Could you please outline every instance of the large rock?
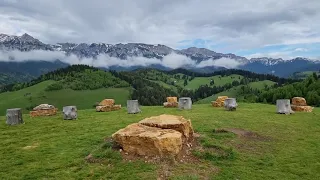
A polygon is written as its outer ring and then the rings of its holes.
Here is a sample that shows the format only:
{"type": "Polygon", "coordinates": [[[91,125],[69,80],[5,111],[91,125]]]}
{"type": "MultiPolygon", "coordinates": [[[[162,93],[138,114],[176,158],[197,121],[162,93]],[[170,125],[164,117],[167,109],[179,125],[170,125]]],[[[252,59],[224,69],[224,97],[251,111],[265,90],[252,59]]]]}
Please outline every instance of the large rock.
{"type": "Polygon", "coordinates": [[[56,108],[52,109],[42,109],[34,111],[30,111],[30,115],[31,117],[46,116],[52,116],[57,114],[58,109],[56,108]]]}
{"type": "Polygon", "coordinates": [[[158,116],[154,116],[141,120],[139,123],[147,126],[160,128],[163,129],[172,129],[178,131],[183,134],[184,138],[187,140],[191,139],[193,136],[193,131],[194,133],[191,123],[191,121],[186,119],[181,116],[179,116],[163,114],[163,115],[158,116]]]}
{"type": "Polygon", "coordinates": [[[312,112],[313,111],[313,107],[309,106],[303,106],[291,105],[291,107],[293,111],[306,112],[312,112]]]}
{"type": "Polygon", "coordinates": [[[102,100],[99,104],[99,106],[110,106],[114,105],[115,101],[114,99],[106,99],[102,100]]]}
{"type": "Polygon", "coordinates": [[[307,102],[306,102],[305,98],[301,97],[295,97],[293,98],[292,99],[292,105],[301,106],[307,106],[307,102]]]}
{"type": "Polygon", "coordinates": [[[145,155],[152,156],[164,156],[177,155],[181,151],[182,147],[182,134],[176,130],[168,129],[164,129],[153,127],[146,126],[142,124],[136,123],[129,125],[125,128],[118,131],[112,135],[113,139],[123,148],[123,150],[131,154],[137,154],[143,156],[147,156],[145,155]]]}
{"type": "Polygon", "coordinates": [[[224,107],[224,102],[226,98],[227,100],[228,96],[218,96],[217,100],[216,101],[212,101],[211,103],[213,107],[224,107]]]}
{"type": "Polygon", "coordinates": [[[41,104],[32,109],[35,111],[40,110],[45,110],[52,109],[56,108],[52,105],[48,104],[41,104]]]}

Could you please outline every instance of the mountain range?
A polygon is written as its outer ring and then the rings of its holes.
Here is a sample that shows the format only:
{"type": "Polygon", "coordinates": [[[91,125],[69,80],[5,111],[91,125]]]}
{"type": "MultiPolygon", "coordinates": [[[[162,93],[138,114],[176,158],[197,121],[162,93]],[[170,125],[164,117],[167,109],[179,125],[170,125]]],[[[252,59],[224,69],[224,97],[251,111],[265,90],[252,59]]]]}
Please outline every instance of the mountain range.
{"type": "Polygon", "coordinates": [[[159,44],[155,45],[139,43],[116,44],[96,43],[86,44],[88,43],[67,43],[47,44],[27,34],[20,36],[16,36],[4,34],[0,34],[0,73],[24,73],[35,77],[46,72],[50,71],[73,64],[77,64],[82,63],[107,69],[118,70],[131,70],[143,67],[150,67],[164,70],[168,70],[178,68],[192,69],[194,71],[208,73],[219,70],[228,69],[239,69],[251,71],[256,73],[273,74],[282,77],[287,77],[291,75],[295,72],[320,69],[320,61],[311,60],[306,58],[299,57],[294,59],[288,60],[268,58],[265,57],[248,59],[231,53],[226,54],[220,53],[204,48],[191,47],[186,49],[178,50],[159,44]]]}

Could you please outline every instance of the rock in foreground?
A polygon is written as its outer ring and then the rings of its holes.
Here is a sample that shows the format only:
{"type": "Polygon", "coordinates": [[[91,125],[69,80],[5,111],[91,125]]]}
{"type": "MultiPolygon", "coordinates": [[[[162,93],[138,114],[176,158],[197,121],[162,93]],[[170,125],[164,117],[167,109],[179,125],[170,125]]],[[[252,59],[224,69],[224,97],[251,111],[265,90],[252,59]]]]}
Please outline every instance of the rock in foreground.
{"type": "Polygon", "coordinates": [[[135,123],[130,125],[123,129],[121,129],[112,135],[113,138],[123,149],[125,151],[132,154],[137,154],[143,156],[148,155],[162,156],[173,155],[177,155],[181,151],[182,147],[182,135],[180,132],[170,129],[164,129],[146,126],[138,123],[135,123]]]}
{"type": "Polygon", "coordinates": [[[191,122],[192,121],[184,119],[182,116],[168,115],[165,114],[158,116],[153,116],[140,121],[139,123],[147,126],[160,128],[163,129],[172,129],[178,131],[183,134],[184,137],[188,140],[188,139],[193,137],[193,131],[191,123],[191,122]]]}
{"type": "Polygon", "coordinates": [[[180,153],[183,147],[186,147],[188,142],[193,141],[193,129],[191,125],[191,121],[185,119],[181,116],[167,115],[163,115],[150,117],[140,121],[139,123],[135,123],[130,125],[123,129],[121,129],[112,135],[114,141],[118,143],[123,149],[126,153],[133,154],[143,156],[147,155],[150,156],[175,156],[180,153]]]}

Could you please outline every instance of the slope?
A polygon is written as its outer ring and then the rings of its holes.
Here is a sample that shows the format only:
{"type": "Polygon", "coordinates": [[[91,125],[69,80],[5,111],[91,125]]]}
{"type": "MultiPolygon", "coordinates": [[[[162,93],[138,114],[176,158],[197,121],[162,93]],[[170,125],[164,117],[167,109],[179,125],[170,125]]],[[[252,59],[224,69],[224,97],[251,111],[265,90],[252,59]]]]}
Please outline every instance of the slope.
{"type": "Polygon", "coordinates": [[[105,98],[111,98],[115,99],[117,104],[125,105],[130,93],[130,88],[101,88],[93,90],[83,90],[77,91],[70,89],[64,89],[52,91],[46,91],[46,88],[51,85],[56,83],[56,81],[48,80],[26,88],[16,91],[10,92],[0,93],[0,115],[4,115],[6,110],[10,108],[22,108],[24,113],[26,113],[35,106],[39,104],[44,103],[52,104],[61,110],[63,106],[70,105],[76,105],[78,109],[85,109],[92,108],[95,103],[100,101],[105,98]]]}
{"type": "MultiPolygon", "coordinates": [[[[216,100],[218,96],[225,96],[237,98],[237,101],[245,101],[242,88],[246,86],[245,85],[241,85],[239,86],[233,87],[224,91],[208,97],[203,99],[196,102],[196,104],[207,104],[212,102],[210,101],[212,101],[216,100]]],[[[275,84],[275,82],[267,80],[263,80],[265,81],[252,82],[248,84],[248,88],[249,87],[253,89],[262,90],[267,86],[268,87],[270,87],[275,84]]]]}

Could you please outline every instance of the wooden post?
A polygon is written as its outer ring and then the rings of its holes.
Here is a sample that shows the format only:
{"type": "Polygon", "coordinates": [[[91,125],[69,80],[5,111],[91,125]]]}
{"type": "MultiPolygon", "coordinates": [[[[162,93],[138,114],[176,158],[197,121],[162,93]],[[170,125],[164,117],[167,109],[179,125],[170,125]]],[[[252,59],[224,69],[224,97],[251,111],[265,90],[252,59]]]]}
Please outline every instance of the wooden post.
{"type": "Polygon", "coordinates": [[[231,111],[235,111],[238,105],[236,101],[236,98],[227,98],[226,100],[225,98],[224,105],[226,110],[231,111]]]}
{"type": "Polygon", "coordinates": [[[294,113],[291,108],[290,101],[289,99],[280,99],[276,101],[277,111],[277,113],[282,114],[290,114],[294,113]]]}
{"type": "Polygon", "coordinates": [[[21,108],[16,108],[12,109],[7,109],[6,116],[6,122],[8,125],[12,125],[23,124],[24,122],[23,120],[21,108]]]}
{"type": "Polygon", "coordinates": [[[127,110],[129,114],[133,114],[140,113],[141,111],[139,105],[138,100],[127,100],[127,110]]]}
{"type": "Polygon", "coordinates": [[[75,106],[67,106],[63,107],[63,116],[64,120],[70,120],[77,119],[77,107],[75,106]]]}
{"type": "Polygon", "coordinates": [[[183,98],[179,98],[178,108],[182,110],[183,109],[184,109],[188,110],[192,108],[192,101],[190,97],[181,97],[183,98]]]}

